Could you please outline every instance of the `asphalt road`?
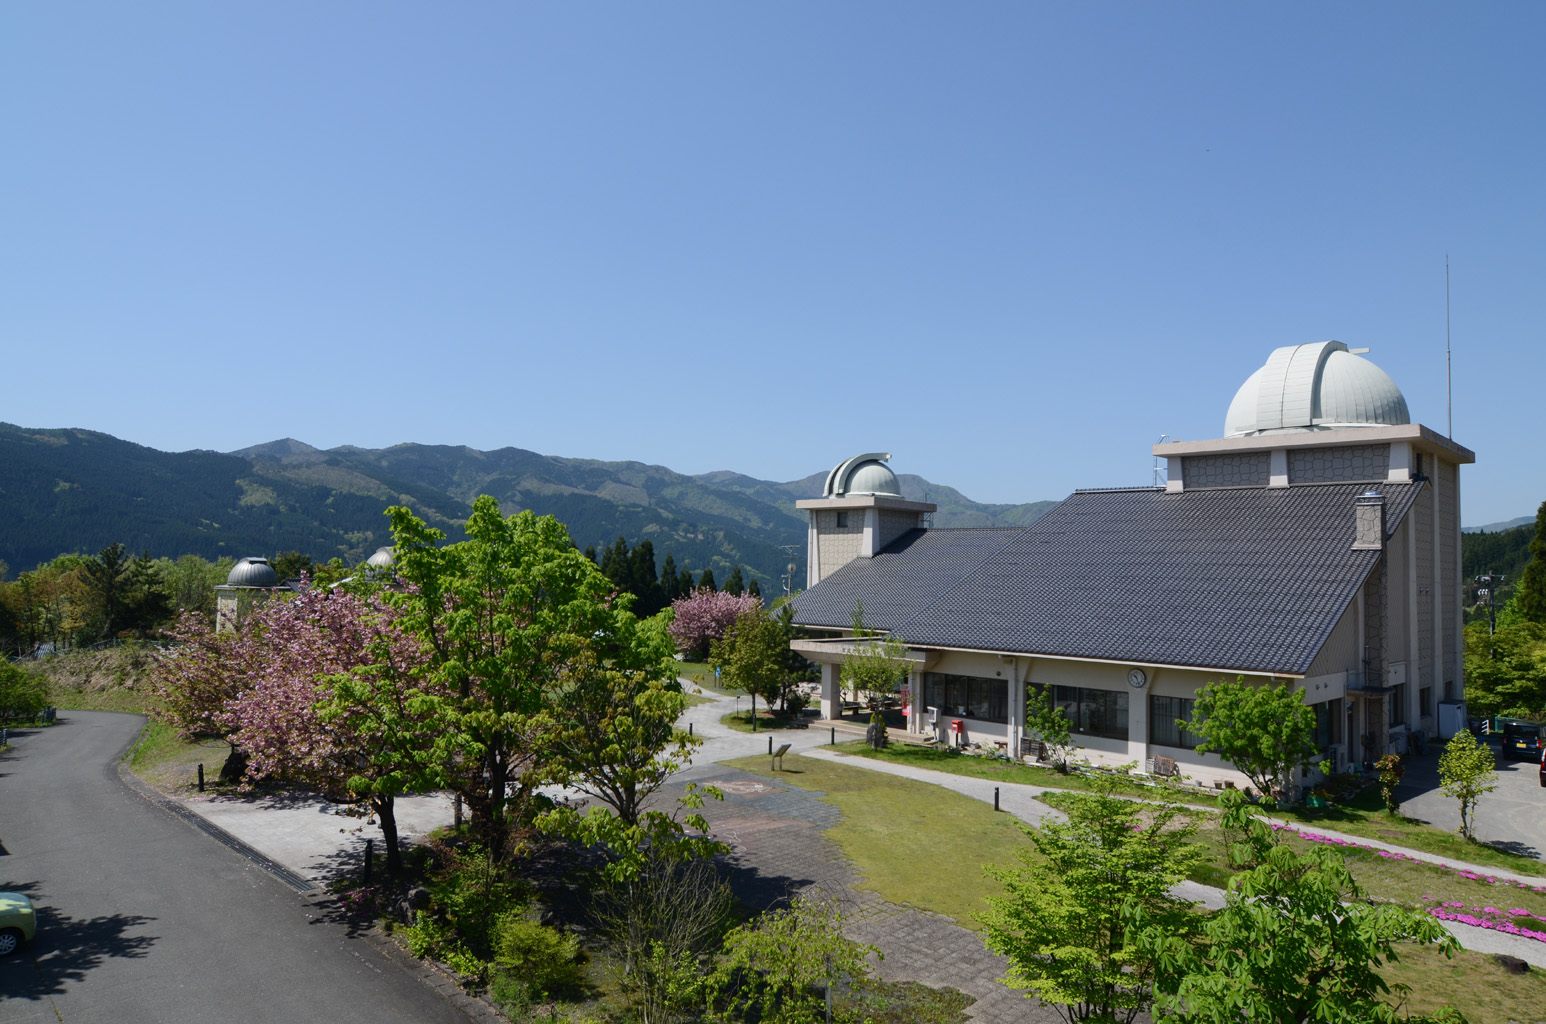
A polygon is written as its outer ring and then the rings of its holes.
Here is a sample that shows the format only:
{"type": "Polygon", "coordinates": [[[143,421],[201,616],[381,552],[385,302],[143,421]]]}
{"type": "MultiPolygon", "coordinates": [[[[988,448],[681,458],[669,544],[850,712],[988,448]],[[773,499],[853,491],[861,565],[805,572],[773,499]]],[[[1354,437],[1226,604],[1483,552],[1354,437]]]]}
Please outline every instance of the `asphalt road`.
{"type": "MultiPolygon", "coordinates": [[[[1531,761],[1516,761],[1499,756],[1497,760],[1497,787],[1493,792],[1483,795],[1477,804],[1474,829],[1477,839],[1523,855],[1539,858],[1546,857],[1546,790],[1539,785],[1538,763],[1531,761]]],[[[1424,756],[1408,758],[1406,773],[1398,790],[1403,814],[1451,831],[1459,829],[1458,801],[1443,794],[1439,787],[1437,765],[1441,744],[1430,743],[1424,756]]]]}
{"type": "Polygon", "coordinates": [[[468,1018],[410,972],[329,916],[325,902],[307,898],[126,785],[117,774],[116,759],[139,732],[137,716],[67,711],[53,728],[23,733],[0,760],[0,888],[28,893],[40,911],[37,942],[0,963],[0,1022],[155,1024],[292,1024],[299,1021],[370,1024],[397,1022],[464,1024],[468,1018]]]}

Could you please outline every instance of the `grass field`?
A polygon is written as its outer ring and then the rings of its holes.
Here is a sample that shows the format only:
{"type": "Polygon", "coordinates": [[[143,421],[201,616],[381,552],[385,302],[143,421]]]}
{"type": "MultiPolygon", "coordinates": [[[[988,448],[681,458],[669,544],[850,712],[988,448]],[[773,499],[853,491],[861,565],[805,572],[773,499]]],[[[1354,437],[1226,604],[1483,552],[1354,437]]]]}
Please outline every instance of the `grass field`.
{"type": "MultiPolygon", "coordinates": [[[[842,812],[842,821],[827,833],[851,860],[868,888],[890,901],[940,913],[971,929],[977,927],[974,917],[1000,889],[982,870],[987,865],[1011,866],[1031,845],[1011,817],[993,812],[988,805],[939,788],[854,767],[790,755],[779,780],[817,792],[842,812]]],[[[1512,975],[1488,956],[1464,951],[1451,960],[1430,948],[1404,947],[1401,962],[1385,971],[1389,983],[1411,986],[1402,1008],[1408,1012],[1430,1012],[1449,1004],[1463,1009],[1472,1024],[1494,1024],[1546,1020],[1546,972],[1512,975]]],[[[1435,866],[1383,859],[1370,851],[1341,849],[1352,871],[1372,897],[1421,907],[1425,897],[1522,908],[1546,915],[1546,894],[1465,879],[1435,866]]],[[[1230,873],[1223,865],[1223,841],[1212,814],[1195,807],[1186,812],[1200,824],[1199,838],[1211,862],[1195,874],[1196,880],[1220,886],[1230,873]]],[[[763,756],[730,762],[736,768],[771,776],[763,756]]],[[[1074,793],[1052,793],[1043,798],[1055,805],[1076,798],[1074,793]]],[[[1294,837],[1290,842],[1301,849],[1310,845],[1294,837]]]]}
{"type": "MultiPolygon", "coordinates": [[[[986,897],[1000,890],[983,869],[986,864],[1014,864],[1017,852],[1030,847],[1015,820],[983,803],[952,792],[855,767],[792,755],[785,759],[786,771],[775,774],[778,780],[819,793],[842,812],[842,821],[827,833],[853,863],[863,879],[862,886],[889,901],[943,914],[967,928],[977,929],[973,915],[986,909],[986,897]]],[[[771,776],[765,755],[726,762],[747,771],[771,776]]]]}
{"type": "MultiPolygon", "coordinates": [[[[1371,789],[1360,794],[1353,802],[1318,811],[1299,808],[1272,810],[1272,815],[1310,829],[1329,829],[1381,841],[1438,856],[1522,874],[1546,877],[1546,862],[1508,853],[1412,819],[1387,814],[1377,790],[1371,789]]],[[[857,741],[837,748],[845,753],[966,776],[1073,791],[1090,789],[1088,776],[1007,761],[960,754],[942,748],[896,743],[878,752],[857,741]]],[[[1118,779],[1117,793],[1205,807],[1217,807],[1214,795],[1182,787],[1145,785],[1137,780],[1118,779]]]]}

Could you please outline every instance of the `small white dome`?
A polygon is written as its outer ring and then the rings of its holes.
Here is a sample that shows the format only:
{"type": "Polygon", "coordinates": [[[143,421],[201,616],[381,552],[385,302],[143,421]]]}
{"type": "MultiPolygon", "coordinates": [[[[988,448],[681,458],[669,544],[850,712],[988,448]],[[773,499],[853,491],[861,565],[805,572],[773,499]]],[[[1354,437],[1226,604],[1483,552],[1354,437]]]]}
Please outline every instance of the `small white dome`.
{"type": "Polygon", "coordinates": [[[394,564],[393,549],[389,546],[383,546],[378,548],[366,562],[367,566],[374,568],[389,568],[394,564]]]}
{"type": "Polygon", "coordinates": [[[1224,434],[1228,438],[1258,434],[1411,423],[1408,409],[1401,391],[1384,371],[1337,340],[1276,348],[1263,366],[1253,373],[1239,388],[1226,414],[1224,434]]]}
{"type": "Polygon", "coordinates": [[[268,588],[280,586],[278,574],[266,558],[248,557],[239,560],[230,571],[226,583],[230,586],[268,588]]]}
{"type": "Polygon", "coordinates": [[[837,497],[850,494],[869,494],[901,497],[900,484],[894,472],[885,464],[890,458],[890,453],[866,453],[849,458],[838,465],[828,474],[823,497],[837,497]]]}

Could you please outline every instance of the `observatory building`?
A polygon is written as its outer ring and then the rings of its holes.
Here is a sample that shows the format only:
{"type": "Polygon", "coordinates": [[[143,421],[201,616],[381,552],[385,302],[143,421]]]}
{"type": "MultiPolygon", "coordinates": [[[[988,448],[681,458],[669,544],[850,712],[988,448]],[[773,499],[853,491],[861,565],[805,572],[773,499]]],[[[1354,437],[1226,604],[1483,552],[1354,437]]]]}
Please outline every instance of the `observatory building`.
{"type": "Polygon", "coordinates": [[[1234,394],[1218,440],[1162,442],[1152,450],[1168,467],[1165,486],[1077,491],[1028,527],[982,529],[933,529],[930,503],[905,500],[885,453],[862,454],[841,463],[828,475],[822,496],[796,503],[808,513],[808,589],[796,599],[795,623],[829,636],[794,644],[822,668],[822,710],[828,718],[840,713],[839,668],[856,641],[849,634],[856,604],[862,603],[865,625],[903,639],[910,653],[908,731],[1030,754],[1035,744],[1024,728],[1027,689],[1045,688],[1069,716],[1080,753],[1097,763],[1138,765],[1221,785],[1245,780],[1215,754],[1200,754],[1185,728],[1198,687],[1221,680],[1291,683],[1315,711],[1324,770],[1366,761],[1422,738],[1445,738],[1464,726],[1458,467],[1474,462],[1474,453],[1412,420],[1396,383],[1358,351],[1332,341],[1277,348],[1234,394]]]}
{"type": "Polygon", "coordinates": [[[257,557],[245,557],[238,560],[229,572],[226,583],[216,587],[216,631],[233,630],[253,609],[276,593],[293,589],[283,582],[267,558],[257,557]]]}

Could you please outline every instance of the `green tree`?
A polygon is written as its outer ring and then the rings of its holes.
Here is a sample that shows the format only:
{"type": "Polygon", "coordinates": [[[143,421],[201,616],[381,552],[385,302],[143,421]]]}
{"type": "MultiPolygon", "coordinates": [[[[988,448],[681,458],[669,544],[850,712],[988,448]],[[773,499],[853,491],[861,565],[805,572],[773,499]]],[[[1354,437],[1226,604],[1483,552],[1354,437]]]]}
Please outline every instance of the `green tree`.
{"type": "Polygon", "coordinates": [[[726,592],[736,596],[742,595],[746,589],[740,566],[736,565],[732,569],[725,582],[722,589],[726,592]]]}
{"type": "Polygon", "coordinates": [[[1314,711],[1303,701],[1301,693],[1286,685],[1251,685],[1240,676],[1233,683],[1223,681],[1206,685],[1197,692],[1192,720],[1181,724],[1198,738],[1197,752],[1216,752],[1247,776],[1256,792],[1269,801],[1290,789],[1295,773],[1316,754],[1314,711]]]}
{"type": "Polygon", "coordinates": [[[1072,748],[1071,723],[1064,709],[1054,702],[1050,686],[1027,686],[1025,721],[1027,731],[1041,742],[1048,757],[1063,773],[1067,771],[1068,754],[1072,748]]]}
{"type": "Polygon", "coordinates": [[[1456,798],[1459,802],[1462,835],[1468,840],[1473,838],[1475,808],[1481,796],[1496,788],[1496,759],[1491,747],[1478,741],[1469,731],[1462,729],[1451,738],[1440,756],[1438,767],[1442,791],[1448,796],[1456,798]]]}
{"type": "Polygon", "coordinates": [[[640,542],[629,555],[629,591],[637,598],[633,609],[638,616],[646,617],[656,614],[665,604],[657,574],[653,542],[647,539],[640,542]]]}
{"type": "Polygon", "coordinates": [[[1546,712],[1546,624],[1529,621],[1517,616],[1501,617],[1496,634],[1491,633],[1486,619],[1478,620],[1466,625],[1464,656],[1467,705],[1475,715],[1484,716],[1534,717],[1546,712]]]}
{"type": "Polygon", "coordinates": [[[665,557],[660,570],[659,579],[661,590],[662,607],[668,605],[682,594],[679,589],[679,579],[678,570],[673,554],[668,552],[665,557]]]}
{"type": "Polygon", "coordinates": [[[746,590],[747,594],[755,597],[762,598],[762,594],[759,583],[756,579],[752,579],[747,585],[746,590]]]}
{"type": "Polygon", "coordinates": [[[718,591],[718,587],[712,569],[706,568],[700,576],[696,589],[706,589],[710,591],[718,591]]]}
{"type": "Polygon", "coordinates": [[[533,772],[539,748],[536,715],[580,654],[592,654],[609,667],[623,672],[645,670],[657,651],[636,649],[629,641],[636,635],[628,598],[616,598],[609,580],[575,548],[559,521],[527,511],[505,518],[492,497],[479,496],[465,526],[467,541],[441,546],[444,536],[399,505],[388,510],[394,540],[396,573],[408,586],[387,596],[402,612],[401,624],[424,644],[433,680],[449,694],[439,712],[445,730],[435,744],[455,790],[468,799],[475,825],[495,857],[506,854],[512,800],[524,806],[541,774],[533,772]]]}
{"type": "Polygon", "coordinates": [[[751,695],[751,719],[755,731],[757,719],[756,703],[759,695],[769,707],[783,694],[787,676],[787,657],[789,634],[784,621],[758,605],[738,617],[726,630],[722,638],[711,644],[710,660],[728,684],[751,695]]]}
{"type": "Polygon", "coordinates": [[[309,555],[294,549],[278,553],[271,564],[279,578],[283,580],[299,579],[303,576],[311,577],[315,575],[315,560],[309,555]]]}
{"type": "Polygon", "coordinates": [[[48,682],[40,675],[17,666],[6,659],[0,657],[0,723],[29,722],[37,719],[49,704],[48,682]]]}
{"type": "Polygon", "coordinates": [[[880,956],[875,949],[847,939],[842,933],[842,916],[835,906],[797,896],[786,909],[767,911],[726,935],[721,960],[707,982],[709,1020],[731,1024],[752,1020],[765,1024],[817,1024],[824,1020],[858,1023],[859,1016],[833,1009],[830,992],[835,985],[854,986],[869,977],[869,956],[880,956]]]}
{"type": "Polygon", "coordinates": [[[692,750],[701,742],[674,728],[687,703],[671,670],[669,648],[662,633],[654,642],[662,644],[652,662],[642,669],[618,669],[602,663],[590,650],[579,653],[564,669],[535,722],[542,746],[541,774],[548,782],[573,787],[608,805],[627,826],[637,824],[650,797],[675,773],[689,764],[692,750]]]}
{"type": "Polygon", "coordinates": [[[989,899],[990,910],[981,917],[985,945],[1008,959],[1011,968],[1004,982],[1052,1006],[1069,1023],[1087,1021],[1130,1023],[1149,1006],[1158,963],[1126,926],[1132,914],[1169,934],[1185,934],[1191,906],[1170,892],[1198,860],[1201,851],[1191,840],[1195,830],[1172,805],[1148,806],[1114,796],[1110,779],[1096,778],[1094,793],[1071,795],[1066,822],[1050,821],[1024,828],[1035,849],[1023,852],[1018,868],[988,868],[990,874],[1004,883],[1004,895],[989,899]]]}
{"type": "Polygon", "coordinates": [[[148,556],[130,557],[122,544],[113,543],[94,556],[81,561],[80,570],[86,590],[89,609],[86,613],[89,633],[98,637],[111,638],[130,631],[142,636],[165,621],[170,614],[170,596],[161,586],[161,578],[148,556]]]}
{"type": "Polygon", "coordinates": [[[1542,502],[1538,509],[1533,537],[1530,543],[1530,558],[1518,582],[1512,602],[1519,614],[1527,621],[1546,624],[1546,502],[1542,502]]]}
{"type": "Polygon", "coordinates": [[[841,666],[840,678],[843,688],[852,691],[874,710],[886,699],[894,695],[905,681],[912,664],[907,657],[907,644],[898,636],[881,634],[864,626],[862,604],[856,604],[851,630],[856,640],[841,666]]]}
{"type": "Polygon", "coordinates": [[[1380,998],[1390,991],[1379,972],[1382,965],[1398,960],[1398,943],[1438,944],[1448,956],[1459,946],[1434,918],[1397,904],[1369,902],[1338,852],[1319,846],[1299,854],[1278,839],[1239,792],[1227,792],[1221,797],[1232,862],[1241,870],[1230,879],[1224,908],[1202,919],[1199,932],[1154,919],[1139,908],[1128,909],[1132,932],[1143,956],[1156,965],[1154,1019],[1161,1024],[1302,1024],[1358,1024],[1399,1021],[1396,1011],[1380,998]]]}

